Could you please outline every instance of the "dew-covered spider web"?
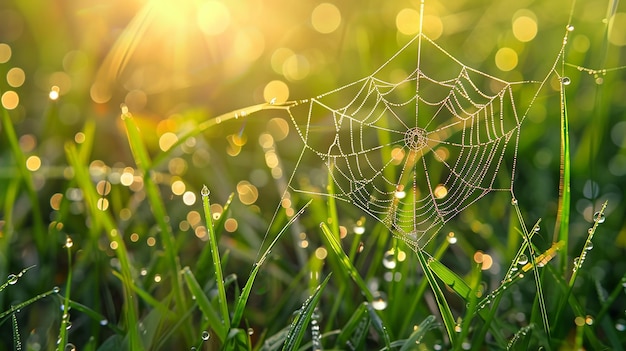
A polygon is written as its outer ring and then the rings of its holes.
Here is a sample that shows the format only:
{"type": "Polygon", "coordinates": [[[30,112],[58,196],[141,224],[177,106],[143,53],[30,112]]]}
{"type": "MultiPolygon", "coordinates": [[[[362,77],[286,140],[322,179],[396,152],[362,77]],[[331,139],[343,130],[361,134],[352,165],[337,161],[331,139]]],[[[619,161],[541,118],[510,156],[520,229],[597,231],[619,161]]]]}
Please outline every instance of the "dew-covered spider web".
{"type": "Polygon", "coordinates": [[[397,237],[409,243],[416,249],[421,249],[433,239],[444,225],[468,207],[493,191],[509,192],[514,199],[513,187],[520,128],[536,95],[531,99],[526,99],[525,106],[519,106],[521,88],[530,85],[534,95],[547,81],[505,81],[464,64],[421,32],[369,76],[312,98],[301,101],[286,109],[303,143],[303,148],[288,185],[288,191],[316,196],[330,196],[353,205],[382,223],[397,237]],[[305,164],[309,166],[316,159],[324,172],[301,174],[305,164]]]}

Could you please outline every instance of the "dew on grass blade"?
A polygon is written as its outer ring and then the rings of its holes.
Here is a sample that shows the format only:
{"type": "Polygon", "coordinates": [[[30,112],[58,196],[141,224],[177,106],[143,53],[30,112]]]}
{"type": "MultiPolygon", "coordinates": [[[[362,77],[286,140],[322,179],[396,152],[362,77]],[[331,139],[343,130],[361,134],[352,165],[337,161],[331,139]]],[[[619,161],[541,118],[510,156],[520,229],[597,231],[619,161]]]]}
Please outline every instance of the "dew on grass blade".
{"type": "Polygon", "coordinates": [[[250,328],[247,329],[247,334],[250,335],[250,336],[254,334],[254,329],[250,327],[250,328]]]}
{"type": "Polygon", "coordinates": [[[600,212],[596,212],[594,215],[594,221],[599,224],[601,224],[605,222],[606,218],[604,214],[605,213],[600,212]]]}
{"type": "Polygon", "coordinates": [[[397,261],[396,263],[395,251],[392,249],[388,250],[384,254],[382,261],[384,267],[388,269],[393,269],[396,267],[397,261]]]}
{"type": "Polygon", "coordinates": [[[517,263],[521,265],[524,265],[528,263],[528,258],[525,254],[521,254],[518,259],[517,263]]]}
{"type": "Polygon", "coordinates": [[[205,341],[209,340],[210,336],[210,334],[207,330],[203,331],[201,337],[203,338],[201,339],[205,341]]]}
{"type": "Polygon", "coordinates": [[[575,27],[572,25],[568,25],[566,28],[568,32],[570,32],[574,31],[575,27]]]}
{"type": "Polygon", "coordinates": [[[377,310],[385,310],[388,304],[387,298],[385,293],[381,291],[375,291],[373,294],[372,307],[377,310]]]}
{"type": "Polygon", "coordinates": [[[592,241],[587,241],[584,247],[585,250],[589,251],[589,250],[593,249],[594,246],[592,241]]]}
{"type": "Polygon", "coordinates": [[[204,184],[201,190],[201,194],[204,198],[205,197],[209,196],[210,192],[207,186],[205,185],[204,184]]]}
{"type": "Polygon", "coordinates": [[[7,279],[9,280],[7,281],[9,285],[13,285],[17,283],[18,279],[18,277],[14,274],[10,274],[7,279]]]}
{"type": "Polygon", "coordinates": [[[75,345],[71,343],[67,343],[69,344],[66,344],[64,350],[67,351],[75,351],[77,350],[75,345]]]}
{"type": "Polygon", "coordinates": [[[446,240],[447,240],[449,244],[455,244],[457,241],[457,239],[454,232],[449,232],[447,237],[446,240]]]}

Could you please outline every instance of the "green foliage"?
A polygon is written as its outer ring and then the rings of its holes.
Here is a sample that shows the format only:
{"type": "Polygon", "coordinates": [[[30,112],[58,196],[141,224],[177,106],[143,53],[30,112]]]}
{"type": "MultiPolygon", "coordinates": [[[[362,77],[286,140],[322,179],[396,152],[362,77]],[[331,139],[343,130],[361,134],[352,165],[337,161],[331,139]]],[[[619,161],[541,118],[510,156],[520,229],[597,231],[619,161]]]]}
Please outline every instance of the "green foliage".
{"type": "MultiPolygon", "coordinates": [[[[0,329],[0,350],[322,350],[429,350],[624,349],[626,342],[626,286],[624,202],[626,167],[626,105],[622,96],[626,73],[621,4],[596,0],[587,4],[546,1],[513,11],[495,2],[444,4],[425,1],[419,10],[412,4],[336,4],[342,14],[341,34],[316,32],[312,12],[318,2],[286,3],[280,9],[269,3],[246,21],[254,30],[208,36],[206,23],[186,18],[207,12],[192,0],[172,7],[155,0],[141,10],[128,12],[138,12],[104,60],[99,49],[73,40],[116,28],[113,17],[83,36],[71,27],[106,8],[76,9],[65,3],[61,12],[15,0],[0,6],[0,59],[10,50],[7,60],[0,60],[0,261],[0,329]],[[438,22],[443,29],[433,43],[445,49],[419,58],[442,66],[442,77],[423,77],[439,81],[439,88],[463,90],[451,83],[457,58],[464,72],[515,83],[516,116],[524,119],[512,158],[513,180],[498,176],[493,187],[510,191],[493,192],[464,208],[425,244],[399,229],[389,224],[398,209],[397,186],[422,181],[409,169],[423,161],[410,149],[403,166],[374,169],[399,183],[390,185],[389,213],[357,205],[345,194],[363,189],[342,189],[334,160],[314,147],[314,134],[339,121],[329,115],[296,115],[295,109],[307,109],[307,100],[261,99],[276,74],[289,83],[289,95],[304,99],[356,83],[387,60],[411,39],[401,18],[419,13],[425,35],[435,35],[438,22]],[[197,27],[210,45],[206,63],[195,61],[191,34],[172,44],[169,35],[197,27]],[[538,25],[538,37],[527,42],[515,34],[515,21],[523,17],[538,25]],[[504,71],[495,58],[500,47],[518,52],[514,69],[504,71]],[[262,41],[264,50],[256,60],[227,50],[247,50],[262,41]],[[275,42],[267,18],[287,33],[275,42]],[[21,99],[16,108],[3,93],[16,91],[21,99]],[[14,74],[23,67],[27,80],[17,85],[14,74]],[[42,97],[49,84],[58,95],[42,97]],[[175,62],[168,70],[158,66],[169,59],[175,62]],[[153,49],[150,31],[160,33],[153,49]],[[606,14],[589,9],[607,6],[606,14]],[[264,32],[265,42],[254,35],[264,32]]],[[[393,145],[393,129],[381,120],[375,134],[379,155],[391,155],[406,145],[393,145]]],[[[415,66],[415,61],[399,61],[391,76],[400,77],[415,66]]],[[[361,162],[376,162],[375,156],[347,166],[352,175],[371,170],[361,162]]],[[[445,177],[445,156],[432,169],[433,180],[445,177]]],[[[406,143],[426,143],[416,131],[406,143]]],[[[240,21],[238,13],[233,7],[231,21],[240,21]]],[[[334,130],[327,130],[331,150],[334,130]]],[[[354,131],[351,143],[363,136],[354,131]]],[[[340,150],[347,160],[351,150],[340,150]]]]}

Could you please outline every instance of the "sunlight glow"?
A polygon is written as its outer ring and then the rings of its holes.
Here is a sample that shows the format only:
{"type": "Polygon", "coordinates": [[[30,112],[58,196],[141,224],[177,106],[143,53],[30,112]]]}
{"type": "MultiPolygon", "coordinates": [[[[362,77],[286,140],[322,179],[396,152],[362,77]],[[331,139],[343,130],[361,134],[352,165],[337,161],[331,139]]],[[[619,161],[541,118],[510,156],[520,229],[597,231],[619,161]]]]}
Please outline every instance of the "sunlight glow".
{"type": "Polygon", "coordinates": [[[217,1],[207,1],[198,7],[197,18],[197,23],[202,32],[208,35],[219,35],[227,29],[231,22],[231,15],[229,9],[223,4],[217,1]]]}

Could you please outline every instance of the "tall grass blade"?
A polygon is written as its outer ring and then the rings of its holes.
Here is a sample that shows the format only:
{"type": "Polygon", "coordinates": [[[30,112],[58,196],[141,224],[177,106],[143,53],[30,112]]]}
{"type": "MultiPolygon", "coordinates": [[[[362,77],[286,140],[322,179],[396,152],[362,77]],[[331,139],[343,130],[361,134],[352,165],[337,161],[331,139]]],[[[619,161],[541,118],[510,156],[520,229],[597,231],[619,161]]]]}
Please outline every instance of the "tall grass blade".
{"type": "Polygon", "coordinates": [[[329,274],[317,288],[315,292],[308,298],[302,306],[299,312],[292,323],[283,348],[283,351],[290,351],[297,350],[304,335],[307,330],[307,326],[311,320],[311,316],[321,297],[321,293],[326,286],[331,276],[329,274]]]}
{"type": "Polygon", "coordinates": [[[435,322],[436,318],[433,314],[424,319],[409,337],[399,351],[408,351],[413,350],[429,330],[435,328],[435,322]]]}
{"type": "Polygon", "coordinates": [[[19,145],[18,139],[10,117],[8,111],[0,105],[0,119],[4,130],[16,163],[16,166],[24,182],[31,205],[32,216],[34,227],[34,237],[37,247],[40,252],[46,251],[45,238],[46,233],[39,201],[35,187],[32,173],[27,169],[26,162],[26,157],[19,145]]]}
{"type": "MultiPolygon", "coordinates": [[[[13,313],[11,314],[12,324],[13,338],[14,350],[16,351],[20,351],[22,350],[22,346],[17,319],[16,314],[17,313],[13,313]]],[[[14,310],[13,306],[12,308],[11,306],[11,310],[14,310]]]]}
{"type": "Polygon", "coordinates": [[[218,292],[218,303],[222,320],[225,325],[227,330],[230,328],[230,319],[226,297],[223,274],[220,257],[218,243],[214,227],[210,208],[209,191],[207,187],[203,186],[201,193],[206,224],[209,235],[209,244],[211,251],[218,292]]]}
{"type": "Polygon", "coordinates": [[[323,235],[332,251],[339,260],[342,267],[342,272],[347,273],[350,278],[354,281],[370,303],[373,301],[373,295],[350,260],[343,250],[338,240],[326,224],[323,221],[320,225],[323,235]]]}
{"type": "Polygon", "coordinates": [[[254,266],[242,291],[236,303],[232,320],[232,325],[235,326],[239,325],[243,316],[244,311],[255,280],[259,270],[271,252],[271,251],[276,244],[289,227],[303,214],[307,207],[311,204],[312,200],[309,200],[295,215],[291,217],[289,221],[281,230],[269,245],[268,247],[260,259],[254,266]]]}
{"type": "Polygon", "coordinates": [[[423,251],[418,248],[415,251],[421,267],[435,297],[438,307],[438,309],[441,314],[443,322],[452,346],[456,345],[457,337],[455,329],[456,323],[451,311],[450,307],[429,265],[429,261],[425,257],[423,251]]]}
{"type": "Polygon", "coordinates": [[[372,304],[368,303],[365,305],[371,321],[373,327],[383,339],[385,343],[385,345],[389,350],[391,343],[389,332],[387,330],[387,328],[381,318],[378,314],[374,308],[372,304]]]}
{"type": "Polygon", "coordinates": [[[190,267],[185,267],[182,272],[188,288],[206,319],[207,319],[210,326],[214,331],[218,339],[222,342],[226,339],[227,329],[224,324],[223,324],[218,312],[216,311],[193,274],[189,268],[190,267]]]}
{"type": "Polygon", "coordinates": [[[369,331],[370,321],[369,315],[366,306],[366,302],[359,305],[348,321],[342,328],[336,340],[335,347],[338,349],[350,349],[354,350],[359,349],[363,349],[365,340],[369,331]]]}
{"type": "MultiPolygon", "coordinates": [[[[569,124],[565,89],[562,83],[560,93],[561,105],[560,128],[561,147],[560,154],[559,197],[557,215],[554,234],[554,242],[563,242],[566,248],[568,245],[571,198],[570,184],[571,176],[570,144],[569,137],[569,124]]],[[[559,257],[559,267],[563,273],[567,268],[568,257],[567,252],[559,257]]]]}
{"type": "Polygon", "coordinates": [[[128,332],[129,348],[133,350],[138,349],[142,347],[138,331],[137,301],[136,296],[133,292],[133,280],[132,269],[128,252],[124,241],[118,230],[117,226],[109,213],[98,208],[97,202],[99,197],[89,175],[87,166],[82,161],[74,144],[67,143],[65,147],[68,161],[74,172],[74,177],[79,187],[81,188],[86,206],[92,216],[93,224],[94,228],[103,228],[109,240],[117,244],[116,255],[119,260],[122,274],[122,282],[124,286],[124,301],[125,321],[128,332]]]}

